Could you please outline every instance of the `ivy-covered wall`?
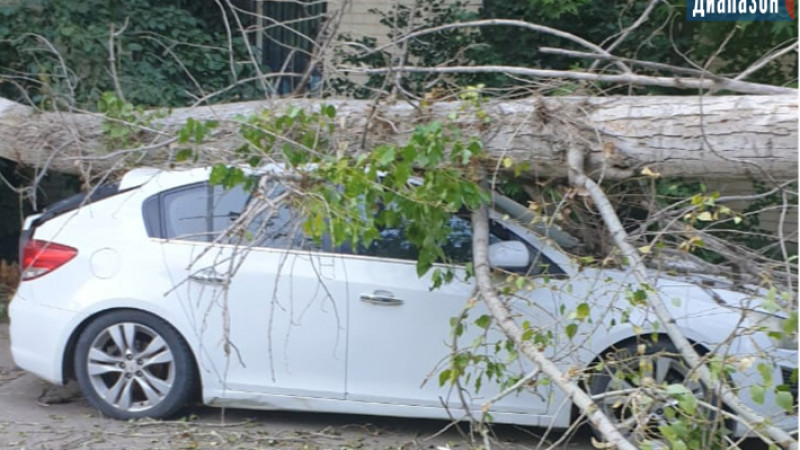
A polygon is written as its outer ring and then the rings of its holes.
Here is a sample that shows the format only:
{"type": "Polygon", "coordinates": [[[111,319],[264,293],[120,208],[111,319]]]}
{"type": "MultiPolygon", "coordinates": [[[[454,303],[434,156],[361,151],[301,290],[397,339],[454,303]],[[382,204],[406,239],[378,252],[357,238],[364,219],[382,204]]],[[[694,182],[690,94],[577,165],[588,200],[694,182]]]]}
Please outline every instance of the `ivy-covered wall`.
{"type": "Polygon", "coordinates": [[[234,36],[231,44],[235,54],[230,58],[222,15],[214,2],[189,2],[161,0],[92,0],[72,1],[50,0],[28,0],[0,5],[0,77],[10,82],[0,83],[0,96],[46,108],[70,106],[93,109],[104,92],[115,91],[117,87],[110,70],[109,53],[109,35],[113,32],[115,36],[113,48],[118,84],[126,99],[134,104],[150,106],[175,106],[193,102],[198,98],[231,85],[236,86],[215,97],[214,101],[242,100],[262,96],[261,85],[255,81],[239,82],[256,74],[255,68],[248,60],[241,36],[234,36]]]}

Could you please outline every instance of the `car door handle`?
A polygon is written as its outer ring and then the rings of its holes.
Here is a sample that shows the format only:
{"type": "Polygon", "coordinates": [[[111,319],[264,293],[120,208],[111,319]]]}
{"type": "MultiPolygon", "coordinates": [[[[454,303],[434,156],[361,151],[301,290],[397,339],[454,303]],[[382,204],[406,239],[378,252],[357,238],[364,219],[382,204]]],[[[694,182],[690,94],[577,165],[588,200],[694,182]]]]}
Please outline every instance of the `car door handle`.
{"type": "Polygon", "coordinates": [[[212,268],[206,268],[208,269],[203,269],[188,276],[190,279],[198,282],[202,283],[225,284],[228,280],[226,276],[217,272],[212,268]]]}
{"type": "Polygon", "coordinates": [[[361,301],[377,305],[386,306],[397,306],[401,305],[405,302],[401,299],[394,298],[392,293],[384,291],[377,291],[373,294],[362,294],[360,297],[361,301]]]}

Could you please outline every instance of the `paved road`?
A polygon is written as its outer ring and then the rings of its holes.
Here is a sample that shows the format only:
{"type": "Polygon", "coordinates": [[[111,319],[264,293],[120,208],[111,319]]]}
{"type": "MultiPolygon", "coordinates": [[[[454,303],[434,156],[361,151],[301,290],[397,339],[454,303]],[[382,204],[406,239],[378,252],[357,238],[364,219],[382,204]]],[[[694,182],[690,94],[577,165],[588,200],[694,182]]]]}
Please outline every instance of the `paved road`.
{"type": "MultiPolygon", "coordinates": [[[[54,387],[14,367],[9,351],[7,324],[0,324],[0,448],[17,449],[215,449],[250,449],[263,448],[312,450],[389,449],[405,450],[422,449],[470,449],[469,439],[443,421],[401,419],[364,416],[235,410],[222,410],[198,406],[187,412],[187,418],[178,421],[162,422],[155,421],[125,422],[99,417],[72,385],[65,387],[54,387]]],[[[540,437],[546,430],[505,426],[497,426],[491,448],[507,450],[547,448],[540,437]]],[[[559,449],[588,450],[592,448],[587,431],[582,431],[569,442],[558,446],[559,449]]],[[[547,442],[561,437],[551,435],[547,442]]]]}

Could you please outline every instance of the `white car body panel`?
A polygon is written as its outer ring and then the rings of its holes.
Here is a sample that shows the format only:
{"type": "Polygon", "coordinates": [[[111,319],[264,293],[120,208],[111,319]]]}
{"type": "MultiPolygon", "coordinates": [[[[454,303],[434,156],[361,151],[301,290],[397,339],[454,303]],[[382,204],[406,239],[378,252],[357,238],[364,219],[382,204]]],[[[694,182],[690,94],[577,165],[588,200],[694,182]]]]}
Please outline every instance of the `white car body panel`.
{"type": "Polygon", "coordinates": [[[179,241],[162,241],[156,245],[163,253],[163,261],[171,262],[166,269],[175,287],[163,300],[179,305],[198,348],[199,364],[205,380],[210,378],[232,390],[343,399],[345,388],[347,309],[346,302],[335,279],[335,262],[332,256],[258,248],[249,250],[227,289],[227,296],[221,284],[200,282],[190,278],[195,274],[215,269],[220,275],[231,271],[243,256],[231,246],[215,246],[179,241]]]}

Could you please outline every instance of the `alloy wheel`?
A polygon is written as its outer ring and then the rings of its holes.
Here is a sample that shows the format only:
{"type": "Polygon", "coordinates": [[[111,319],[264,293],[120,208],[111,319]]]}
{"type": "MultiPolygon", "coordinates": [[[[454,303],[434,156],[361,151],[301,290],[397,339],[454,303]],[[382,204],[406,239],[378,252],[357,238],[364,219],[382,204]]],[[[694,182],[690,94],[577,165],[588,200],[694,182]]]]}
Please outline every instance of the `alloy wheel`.
{"type": "Polygon", "coordinates": [[[172,389],[175,382],[175,362],[172,350],[162,336],[149,327],[138,323],[124,322],[111,325],[100,332],[90,346],[86,366],[92,388],[108,404],[118,409],[128,412],[136,412],[150,409],[162,402],[172,389]]]}

